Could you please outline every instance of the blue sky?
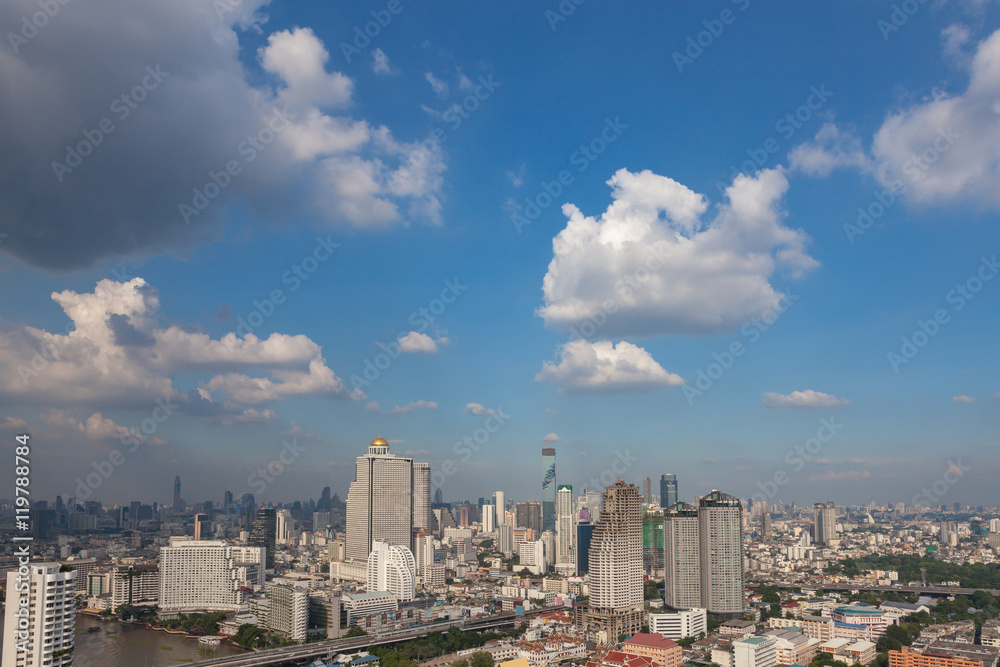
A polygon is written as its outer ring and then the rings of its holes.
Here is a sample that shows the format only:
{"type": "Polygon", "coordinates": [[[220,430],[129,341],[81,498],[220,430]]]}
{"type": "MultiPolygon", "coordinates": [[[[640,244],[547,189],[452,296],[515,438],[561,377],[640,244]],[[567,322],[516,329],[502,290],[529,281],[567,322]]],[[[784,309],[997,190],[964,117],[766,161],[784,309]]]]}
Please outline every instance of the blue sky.
{"type": "MultiPolygon", "coordinates": [[[[752,1],[632,6],[588,0],[558,21],[559,3],[370,3],[307,7],[284,3],[184,1],[173,14],[106,0],[91,9],[72,5],[0,48],[0,162],[0,281],[0,438],[32,433],[38,496],[77,494],[112,502],[169,499],[173,474],[181,474],[188,502],[221,498],[224,489],[277,501],[317,497],[325,484],[345,495],[355,458],[377,434],[440,471],[446,500],[477,499],[500,487],[516,500],[539,497],[543,439],[558,448],[558,481],[583,489],[610,469],[630,481],[676,472],[685,499],[713,489],[789,502],[910,501],[951,468],[963,473],[939,501],[993,505],[998,394],[996,336],[1000,281],[991,281],[998,246],[1000,23],[994,3],[950,1],[907,5],[862,1],[774,7],[752,1]],[[306,449],[264,489],[251,488],[250,475],[276,458],[292,438],[306,449]],[[100,139],[71,171],[66,149],[100,139]],[[366,363],[385,365],[380,344],[400,353],[364,383],[366,363]],[[794,452],[819,434],[811,455],[799,465],[794,452]],[[116,449],[125,461],[94,483],[116,449]],[[454,447],[466,437],[485,439],[477,451],[454,447]],[[379,16],[369,43],[351,41],[379,16]],[[789,480],[775,489],[767,483],[784,470],[789,480]],[[858,225],[859,206],[875,216],[858,225]]],[[[0,22],[17,32],[38,7],[25,0],[0,10],[0,22]]]]}

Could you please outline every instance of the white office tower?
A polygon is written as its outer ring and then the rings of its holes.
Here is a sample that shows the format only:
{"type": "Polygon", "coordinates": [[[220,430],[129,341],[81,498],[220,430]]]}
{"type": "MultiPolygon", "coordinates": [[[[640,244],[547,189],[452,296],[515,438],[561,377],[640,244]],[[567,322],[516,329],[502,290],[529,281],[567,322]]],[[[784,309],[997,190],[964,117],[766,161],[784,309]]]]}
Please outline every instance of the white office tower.
{"type": "Polygon", "coordinates": [[[430,463],[424,462],[413,462],[413,530],[421,529],[432,530],[433,526],[433,515],[431,509],[432,487],[430,463]]]}
{"type": "Polygon", "coordinates": [[[737,641],[733,643],[733,667],[773,667],[776,663],[776,654],[775,647],[776,641],[773,637],[759,636],[754,636],[737,641]]]}
{"type": "Polygon", "coordinates": [[[835,505],[831,502],[814,504],[814,542],[819,545],[829,546],[831,540],[836,539],[836,512],[835,505]]]}
{"type": "Polygon", "coordinates": [[[679,504],[664,511],[664,560],[665,574],[664,601],[668,608],[676,609],[698,608],[701,604],[701,588],[699,522],[697,508],[688,504],[679,504]]]}
{"type": "Polygon", "coordinates": [[[513,554],[514,548],[514,540],[513,527],[511,523],[500,523],[498,526],[498,542],[499,550],[508,558],[513,554]]]}
{"type": "Polygon", "coordinates": [[[698,511],[700,544],[701,606],[707,609],[709,613],[724,614],[742,613],[746,610],[743,579],[744,570],[742,532],[742,510],[740,500],[727,494],[714,490],[700,499],[698,511]]]}
{"type": "Polygon", "coordinates": [[[425,576],[426,568],[434,563],[435,553],[434,539],[433,535],[427,534],[421,534],[414,538],[415,550],[414,556],[418,575],[425,576]]]}
{"type": "Polygon", "coordinates": [[[346,554],[348,559],[362,562],[368,559],[376,540],[410,548],[413,522],[413,459],[390,455],[388,442],[380,437],[371,442],[367,454],[357,458],[355,481],[351,484],[346,503],[346,554]]]}
{"type": "Polygon", "coordinates": [[[294,583],[282,580],[267,584],[265,591],[267,602],[267,627],[295,641],[305,641],[307,634],[309,604],[308,587],[301,582],[294,583]]]}
{"type": "Polygon", "coordinates": [[[389,591],[400,603],[413,600],[415,596],[416,564],[415,558],[409,548],[376,540],[368,559],[367,576],[367,592],[389,591]]]}
{"type": "Polygon", "coordinates": [[[296,522],[289,510],[282,509],[276,512],[276,541],[280,544],[292,543],[297,537],[296,522]]]}
{"type": "Polygon", "coordinates": [[[601,636],[600,641],[615,641],[621,633],[631,635],[639,632],[644,622],[643,597],[643,548],[641,496],[637,488],[618,479],[615,484],[605,488],[603,509],[592,534],[589,552],[589,577],[590,601],[585,623],[592,630],[601,636]]]}
{"type": "Polygon", "coordinates": [[[653,485],[652,478],[648,477],[643,477],[643,501],[645,505],[650,506],[654,505],[653,490],[653,485]]]}
{"type": "Polygon", "coordinates": [[[542,540],[523,542],[518,546],[519,566],[526,568],[533,574],[538,575],[544,575],[547,571],[547,567],[545,555],[545,546],[542,540]]]}
{"type": "Polygon", "coordinates": [[[492,533],[496,527],[496,508],[490,504],[484,504],[482,507],[482,529],[484,533],[492,533]]]}
{"type": "Polygon", "coordinates": [[[506,509],[505,500],[505,491],[495,491],[493,495],[493,503],[496,509],[498,523],[505,523],[505,513],[506,509]]]}
{"type": "Polygon", "coordinates": [[[556,526],[557,530],[556,539],[555,567],[558,572],[566,576],[576,575],[577,551],[577,514],[574,508],[573,490],[571,485],[559,485],[556,500],[556,526]]]}
{"type": "Polygon", "coordinates": [[[26,565],[27,573],[19,573],[17,568],[7,572],[5,617],[2,660],[2,667],[57,667],[73,664],[73,655],[75,624],[75,611],[76,571],[62,572],[60,563],[38,563],[26,565]]]}
{"type": "Polygon", "coordinates": [[[170,545],[160,549],[160,610],[165,611],[207,610],[218,611],[237,611],[244,600],[234,548],[223,541],[171,540],[170,545]]]}

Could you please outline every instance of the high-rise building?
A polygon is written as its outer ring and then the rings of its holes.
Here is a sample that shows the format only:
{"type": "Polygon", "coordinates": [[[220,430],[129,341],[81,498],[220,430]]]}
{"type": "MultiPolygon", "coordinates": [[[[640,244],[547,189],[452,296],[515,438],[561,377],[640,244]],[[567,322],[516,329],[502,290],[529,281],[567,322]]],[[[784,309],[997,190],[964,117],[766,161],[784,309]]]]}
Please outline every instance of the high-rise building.
{"type": "Polygon", "coordinates": [[[441,487],[435,489],[433,499],[434,504],[439,504],[443,503],[443,491],[441,487]]]}
{"type": "Polygon", "coordinates": [[[372,543],[377,540],[409,548],[412,539],[413,517],[413,491],[414,475],[412,458],[400,457],[390,454],[388,442],[382,438],[377,438],[371,442],[367,454],[356,459],[356,476],[350,487],[347,499],[346,529],[347,558],[362,562],[366,561],[372,550],[372,543]]]}
{"type": "Polygon", "coordinates": [[[253,547],[261,547],[265,549],[265,568],[272,571],[275,566],[275,555],[277,532],[277,510],[271,506],[258,509],[252,524],[247,544],[253,547]]]}
{"type": "Polygon", "coordinates": [[[283,544],[294,542],[297,538],[297,523],[293,516],[292,511],[284,509],[276,511],[276,541],[283,544]]]}
{"type": "Polygon", "coordinates": [[[661,579],[664,566],[664,520],[661,513],[649,513],[643,516],[642,524],[643,530],[643,563],[644,571],[652,578],[661,579]]]}
{"type": "Polygon", "coordinates": [[[555,565],[557,570],[565,575],[576,575],[577,543],[577,515],[574,509],[573,489],[571,485],[560,485],[557,492],[556,507],[557,523],[555,565]]]}
{"type": "Polygon", "coordinates": [[[517,527],[530,528],[533,532],[535,539],[543,532],[542,527],[542,504],[536,501],[517,502],[514,507],[515,519],[515,523],[517,527]]]}
{"type": "Polygon", "coordinates": [[[309,604],[309,598],[308,587],[298,582],[278,580],[265,586],[265,597],[267,602],[265,615],[266,619],[259,619],[265,627],[295,641],[305,641],[307,635],[309,604]]]}
{"type": "Polygon", "coordinates": [[[3,667],[57,667],[72,665],[75,630],[75,611],[76,571],[64,571],[60,563],[31,562],[27,567],[27,574],[19,573],[17,568],[7,572],[4,635],[2,662],[3,667]]]}
{"type": "Polygon", "coordinates": [[[666,509],[664,515],[664,565],[665,571],[664,602],[668,607],[676,610],[698,608],[701,603],[700,545],[698,512],[697,508],[689,504],[677,503],[674,507],[666,509]]]}
{"type": "Polygon", "coordinates": [[[519,561],[520,565],[528,569],[532,574],[539,575],[544,575],[547,571],[547,567],[545,545],[541,539],[536,541],[522,542],[518,547],[519,561]]]}
{"type": "Polygon", "coordinates": [[[542,492],[542,531],[556,531],[556,510],[555,506],[557,488],[556,473],[556,455],[555,448],[547,447],[542,449],[543,469],[542,492]]]}
{"type": "Polygon", "coordinates": [[[434,537],[426,531],[420,531],[414,539],[415,543],[414,555],[417,574],[423,577],[427,567],[434,564],[435,552],[434,537]]]}
{"type": "Polygon", "coordinates": [[[641,497],[637,488],[618,479],[615,484],[605,488],[603,510],[592,535],[589,556],[590,600],[577,617],[581,624],[600,641],[614,641],[622,634],[632,635],[640,631],[643,624],[642,510],[641,497]]]}
{"type": "Polygon", "coordinates": [[[211,610],[216,611],[237,611],[244,602],[244,596],[239,575],[235,548],[223,541],[194,541],[186,540],[171,540],[170,545],[160,549],[159,561],[160,571],[160,595],[159,608],[164,611],[211,610]]]}
{"type": "Polygon", "coordinates": [[[503,523],[506,509],[505,499],[505,495],[504,491],[495,491],[493,494],[493,504],[496,508],[497,518],[497,523],[503,523]]]}
{"type": "Polygon", "coordinates": [[[416,561],[413,554],[407,546],[393,545],[376,539],[368,559],[367,574],[367,588],[369,592],[388,591],[400,602],[412,601],[415,597],[416,561]]]}
{"type": "Polygon", "coordinates": [[[498,546],[501,553],[508,558],[514,553],[514,535],[513,526],[508,523],[500,523],[498,526],[498,546]]]}
{"type": "Polygon", "coordinates": [[[430,462],[413,462],[413,530],[423,529],[431,530],[433,526],[433,517],[431,505],[432,492],[430,462]]]}
{"type": "Polygon", "coordinates": [[[676,474],[662,474],[660,481],[660,506],[666,508],[674,506],[678,501],[678,486],[676,474]]]}
{"type": "Polygon", "coordinates": [[[487,504],[482,506],[482,529],[484,533],[490,533],[494,531],[496,527],[496,509],[493,505],[487,504]]]}
{"type": "Polygon", "coordinates": [[[589,552],[595,524],[585,521],[580,521],[577,526],[577,574],[582,575],[587,573],[589,569],[589,552]]]}
{"type": "Polygon", "coordinates": [[[837,534],[836,529],[836,509],[834,503],[830,502],[814,503],[814,543],[821,545],[828,546],[831,540],[835,539],[837,534]]]}
{"type": "Polygon", "coordinates": [[[173,503],[172,508],[174,513],[180,513],[184,511],[184,507],[181,495],[181,481],[179,475],[177,475],[174,480],[173,499],[173,503]]]}
{"type": "Polygon", "coordinates": [[[744,595],[743,570],[742,513],[741,501],[737,498],[713,489],[707,496],[700,498],[698,510],[702,607],[707,609],[709,613],[724,614],[744,613],[746,607],[744,595]]]}
{"type": "Polygon", "coordinates": [[[317,502],[316,511],[324,512],[333,509],[331,498],[331,488],[327,486],[322,489],[320,500],[317,502]]]}
{"type": "Polygon", "coordinates": [[[643,477],[643,502],[648,506],[652,506],[654,503],[652,479],[649,477],[643,477]]]}

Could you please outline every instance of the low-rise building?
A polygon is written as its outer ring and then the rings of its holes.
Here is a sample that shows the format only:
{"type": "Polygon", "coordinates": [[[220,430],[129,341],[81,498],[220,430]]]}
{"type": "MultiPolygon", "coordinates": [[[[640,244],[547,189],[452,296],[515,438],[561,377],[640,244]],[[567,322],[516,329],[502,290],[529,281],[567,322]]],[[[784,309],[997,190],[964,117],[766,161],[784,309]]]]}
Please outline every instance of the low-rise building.
{"type": "Polygon", "coordinates": [[[680,667],[682,659],[682,648],[674,641],[658,634],[648,633],[637,633],[622,644],[621,652],[633,655],[647,656],[653,659],[662,667],[680,667]]]}
{"type": "Polygon", "coordinates": [[[669,639],[676,640],[688,637],[698,637],[707,631],[707,611],[703,609],[690,609],[673,612],[653,613],[648,614],[648,623],[650,631],[669,639]]]}

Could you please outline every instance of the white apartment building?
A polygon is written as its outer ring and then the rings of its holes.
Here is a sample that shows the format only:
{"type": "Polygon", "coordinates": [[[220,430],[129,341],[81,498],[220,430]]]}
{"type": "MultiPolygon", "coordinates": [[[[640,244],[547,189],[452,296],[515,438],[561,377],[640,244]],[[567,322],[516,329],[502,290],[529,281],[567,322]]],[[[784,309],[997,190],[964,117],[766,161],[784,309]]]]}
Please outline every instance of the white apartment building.
{"type": "Polygon", "coordinates": [[[233,547],[222,541],[171,540],[171,545],[160,549],[160,611],[214,610],[223,611],[238,611],[244,599],[233,547]]]}
{"type": "Polygon", "coordinates": [[[264,592],[269,603],[266,624],[268,628],[296,641],[305,641],[307,634],[309,606],[308,586],[282,580],[277,582],[267,584],[264,592]]]}
{"type": "Polygon", "coordinates": [[[577,530],[578,516],[574,507],[573,488],[569,485],[559,485],[556,500],[556,540],[555,567],[561,573],[567,576],[575,575],[577,567],[577,530]]]}
{"type": "Polygon", "coordinates": [[[369,592],[387,591],[393,595],[398,602],[412,601],[415,597],[416,567],[415,559],[409,548],[376,540],[368,559],[367,574],[367,588],[369,592]]]}
{"type": "Polygon", "coordinates": [[[543,575],[547,572],[547,567],[545,549],[545,543],[541,540],[529,542],[522,542],[518,547],[519,567],[527,568],[532,574],[543,575]]]}
{"type": "Polygon", "coordinates": [[[123,605],[156,604],[159,599],[159,572],[156,564],[117,566],[112,573],[112,590],[111,609],[114,610],[123,605]]]}
{"type": "Polygon", "coordinates": [[[72,665],[75,627],[75,611],[76,571],[62,572],[60,563],[31,563],[25,566],[27,573],[20,573],[17,569],[7,572],[6,602],[2,662],[3,667],[56,667],[72,665]]]}
{"type": "Polygon", "coordinates": [[[672,640],[676,640],[688,637],[697,637],[702,633],[707,634],[707,611],[701,607],[673,612],[655,613],[648,614],[648,624],[651,633],[655,633],[672,640]]]}

